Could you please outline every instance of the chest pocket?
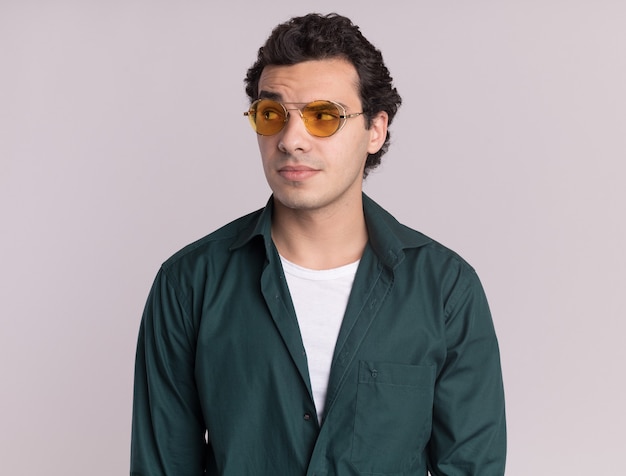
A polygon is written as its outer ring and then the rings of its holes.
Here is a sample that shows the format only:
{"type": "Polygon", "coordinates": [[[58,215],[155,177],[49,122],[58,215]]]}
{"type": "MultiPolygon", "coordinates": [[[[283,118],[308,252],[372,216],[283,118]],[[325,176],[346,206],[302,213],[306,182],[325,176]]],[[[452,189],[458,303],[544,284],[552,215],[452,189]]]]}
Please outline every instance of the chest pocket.
{"type": "Polygon", "coordinates": [[[418,366],[402,364],[361,361],[359,365],[359,374],[351,461],[360,472],[381,475],[390,475],[407,471],[422,453],[431,433],[435,370],[434,366],[418,366]]]}

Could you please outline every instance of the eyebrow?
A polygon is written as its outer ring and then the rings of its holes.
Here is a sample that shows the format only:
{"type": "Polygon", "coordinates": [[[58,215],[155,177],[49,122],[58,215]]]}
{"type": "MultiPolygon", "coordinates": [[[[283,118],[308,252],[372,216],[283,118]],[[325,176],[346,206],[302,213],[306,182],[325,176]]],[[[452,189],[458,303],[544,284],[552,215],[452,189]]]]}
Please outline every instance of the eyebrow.
{"type": "Polygon", "coordinates": [[[263,90],[259,92],[258,97],[260,99],[268,99],[278,101],[282,101],[282,95],[278,93],[263,90]]]}
{"type": "MultiPolygon", "coordinates": [[[[280,102],[282,103],[283,102],[283,98],[281,94],[273,92],[262,90],[261,90],[258,95],[258,99],[268,99],[280,102]]],[[[346,109],[348,109],[348,106],[342,102],[336,101],[335,101],[346,109]]],[[[295,104],[305,104],[304,102],[302,103],[292,103],[295,104]]],[[[291,103],[284,103],[287,104],[293,104],[291,103]]]]}

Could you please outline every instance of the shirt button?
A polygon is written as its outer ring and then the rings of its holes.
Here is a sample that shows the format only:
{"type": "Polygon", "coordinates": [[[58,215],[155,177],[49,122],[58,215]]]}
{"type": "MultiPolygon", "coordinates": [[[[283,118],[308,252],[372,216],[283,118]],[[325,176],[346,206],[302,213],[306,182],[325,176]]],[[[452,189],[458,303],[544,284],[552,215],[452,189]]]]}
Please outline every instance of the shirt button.
{"type": "Polygon", "coordinates": [[[311,414],[309,413],[305,413],[303,417],[305,421],[309,421],[311,418],[311,414]]]}

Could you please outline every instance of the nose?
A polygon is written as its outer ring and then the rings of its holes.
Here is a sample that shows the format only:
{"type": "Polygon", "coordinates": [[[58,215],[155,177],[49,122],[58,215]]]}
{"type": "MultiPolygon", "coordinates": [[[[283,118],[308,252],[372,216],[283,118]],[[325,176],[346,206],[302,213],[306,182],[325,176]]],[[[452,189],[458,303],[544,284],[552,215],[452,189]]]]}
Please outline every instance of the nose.
{"type": "Polygon", "coordinates": [[[278,146],[280,150],[289,154],[293,154],[297,152],[306,152],[310,149],[312,136],[307,132],[305,125],[304,120],[299,109],[288,109],[288,119],[282,131],[280,132],[281,136],[278,146]]]}

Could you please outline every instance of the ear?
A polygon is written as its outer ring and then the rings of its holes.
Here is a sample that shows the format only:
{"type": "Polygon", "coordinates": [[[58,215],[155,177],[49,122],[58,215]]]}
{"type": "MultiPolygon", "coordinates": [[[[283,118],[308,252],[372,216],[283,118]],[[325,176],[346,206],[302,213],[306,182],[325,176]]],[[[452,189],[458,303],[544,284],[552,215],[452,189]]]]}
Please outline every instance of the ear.
{"type": "Polygon", "coordinates": [[[368,148],[368,153],[371,154],[378,152],[383,145],[387,137],[388,115],[386,111],[379,111],[371,120],[371,124],[369,129],[370,137],[368,148]]]}

